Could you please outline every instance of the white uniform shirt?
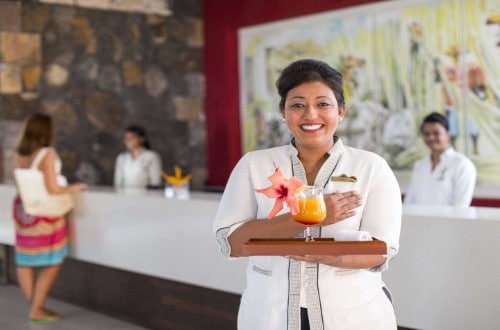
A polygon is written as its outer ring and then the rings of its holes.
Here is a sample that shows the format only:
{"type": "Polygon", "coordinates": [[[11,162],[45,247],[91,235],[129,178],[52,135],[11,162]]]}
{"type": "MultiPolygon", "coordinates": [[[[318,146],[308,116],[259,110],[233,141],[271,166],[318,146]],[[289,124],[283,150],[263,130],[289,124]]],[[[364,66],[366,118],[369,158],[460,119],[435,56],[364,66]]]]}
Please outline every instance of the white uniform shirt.
{"type": "Polygon", "coordinates": [[[162,164],[160,156],[154,151],[143,149],[136,159],[133,158],[130,152],[122,152],[117,158],[115,166],[114,179],[114,183],[115,187],[126,188],[145,188],[148,186],[157,186],[161,185],[162,164]]]}
{"type": "Polygon", "coordinates": [[[427,155],[419,160],[414,164],[410,182],[405,194],[404,204],[438,205],[461,206],[470,206],[475,188],[476,176],[476,169],[472,162],[464,155],[456,151],[450,146],[441,156],[440,161],[433,171],[432,166],[431,156],[427,155]]]}
{"type": "MultiPolygon", "coordinates": [[[[388,330],[397,328],[393,308],[382,290],[383,284],[380,272],[387,268],[388,262],[371,270],[341,269],[320,264],[306,263],[313,276],[301,278],[307,282],[307,305],[312,329],[388,330]]],[[[344,174],[358,177],[356,190],[363,196],[363,205],[356,210],[357,214],[349,219],[321,228],[321,237],[332,237],[333,233],[342,229],[367,231],[373,236],[388,243],[388,260],[398,252],[401,221],[401,193],[395,177],[385,160],[370,152],[343,146],[339,139],[330,152],[330,156],[320,170],[314,184],[323,185],[330,176],[344,174]]],[[[300,329],[299,299],[301,284],[300,264],[285,257],[273,256],[253,256],[248,258],[246,289],[242,296],[238,317],[238,329],[290,329],[300,329]]],[[[241,159],[233,170],[227,184],[214,222],[213,229],[224,254],[229,257],[231,248],[226,238],[242,223],[254,219],[268,221],[267,216],[274,204],[274,200],[254,191],[271,185],[267,178],[274,172],[276,166],[280,167],[285,177],[292,177],[292,167],[301,166],[297,156],[297,150],[291,145],[249,152],[241,159]]],[[[279,214],[290,212],[286,206],[279,214]]]]}

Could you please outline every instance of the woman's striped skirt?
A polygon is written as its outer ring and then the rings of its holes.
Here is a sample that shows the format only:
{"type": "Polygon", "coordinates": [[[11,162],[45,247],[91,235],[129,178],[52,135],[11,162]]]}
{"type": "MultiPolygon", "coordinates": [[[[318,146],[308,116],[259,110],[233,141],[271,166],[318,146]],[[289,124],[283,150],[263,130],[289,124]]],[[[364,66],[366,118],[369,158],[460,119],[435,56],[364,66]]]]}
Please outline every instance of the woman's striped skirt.
{"type": "Polygon", "coordinates": [[[16,235],[15,258],[17,266],[24,267],[41,267],[61,264],[69,252],[66,220],[63,216],[54,218],[32,215],[25,213],[20,197],[18,195],[13,202],[13,215],[16,225],[16,235]]]}

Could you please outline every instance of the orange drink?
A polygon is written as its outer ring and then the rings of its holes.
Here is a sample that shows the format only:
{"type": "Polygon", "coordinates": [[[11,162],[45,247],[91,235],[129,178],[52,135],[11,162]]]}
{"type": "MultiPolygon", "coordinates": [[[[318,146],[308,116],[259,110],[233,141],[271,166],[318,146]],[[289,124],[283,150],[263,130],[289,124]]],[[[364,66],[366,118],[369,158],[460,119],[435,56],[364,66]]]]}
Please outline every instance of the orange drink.
{"type": "Polygon", "coordinates": [[[299,209],[299,213],[293,216],[294,220],[305,225],[314,225],[324,220],[326,216],[326,208],[324,202],[313,196],[308,197],[304,198],[298,198],[299,209]]]}
{"type": "Polygon", "coordinates": [[[292,216],[294,220],[307,226],[305,232],[306,241],[314,241],[313,237],[312,237],[310,228],[311,226],[319,223],[325,219],[326,215],[326,207],[323,195],[323,188],[311,186],[309,186],[296,195],[300,212],[292,216]]]}

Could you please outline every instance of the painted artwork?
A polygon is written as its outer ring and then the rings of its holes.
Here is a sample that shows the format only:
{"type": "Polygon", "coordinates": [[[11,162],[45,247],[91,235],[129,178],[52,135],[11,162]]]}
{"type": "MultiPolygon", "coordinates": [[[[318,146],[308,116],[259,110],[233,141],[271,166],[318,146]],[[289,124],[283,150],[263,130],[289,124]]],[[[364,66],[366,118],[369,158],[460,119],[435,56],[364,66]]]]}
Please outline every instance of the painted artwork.
{"type": "Polygon", "coordinates": [[[420,121],[430,112],[437,111],[449,117],[454,147],[469,156],[478,168],[478,184],[500,184],[500,50],[500,0],[464,0],[436,1],[391,1],[313,15],[245,28],[239,31],[242,141],[244,152],[288,143],[290,137],[278,110],[279,99],[274,85],[279,73],[288,63],[301,58],[313,58],[326,61],[344,75],[344,89],[348,111],[346,118],[339,127],[337,133],[347,145],[375,152],[384,157],[396,172],[407,175],[414,161],[428,151],[419,134],[420,121]]]}

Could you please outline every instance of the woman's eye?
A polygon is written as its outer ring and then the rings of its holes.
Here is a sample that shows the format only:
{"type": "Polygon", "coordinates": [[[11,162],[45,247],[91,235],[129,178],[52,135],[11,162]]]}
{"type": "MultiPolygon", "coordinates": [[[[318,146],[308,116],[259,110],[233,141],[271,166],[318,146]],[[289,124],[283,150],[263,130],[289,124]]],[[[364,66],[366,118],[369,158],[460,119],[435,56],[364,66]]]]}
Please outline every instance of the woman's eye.
{"type": "Polygon", "coordinates": [[[323,107],[321,108],[326,107],[330,106],[330,104],[326,102],[320,102],[318,105],[318,107],[323,107]]]}
{"type": "Polygon", "coordinates": [[[296,104],[292,104],[291,107],[294,108],[300,108],[304,107],[304,105],[299,103],[294,103],[296,104]]]}

